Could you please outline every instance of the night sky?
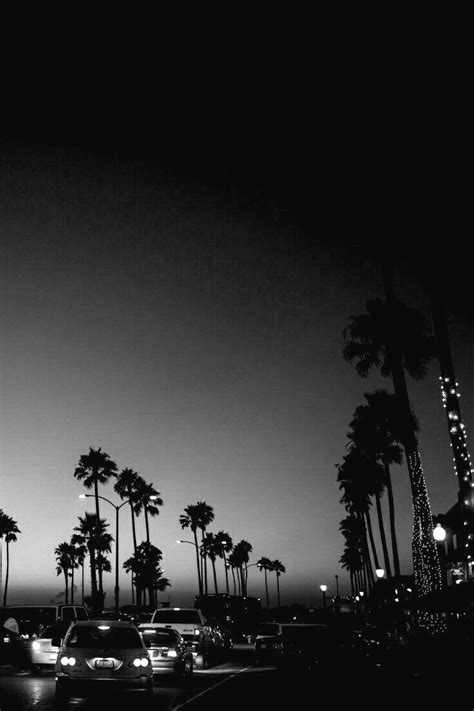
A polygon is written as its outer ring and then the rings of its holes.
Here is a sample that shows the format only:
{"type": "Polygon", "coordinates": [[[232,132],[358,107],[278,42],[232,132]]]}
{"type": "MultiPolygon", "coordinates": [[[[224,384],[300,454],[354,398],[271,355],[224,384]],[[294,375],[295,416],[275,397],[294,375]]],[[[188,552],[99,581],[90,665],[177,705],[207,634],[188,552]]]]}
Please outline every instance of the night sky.
{"type": "MultiPolygon", "coordinates": [[[[173,586],[159,598],[177,604],[190,603],[197,589],[192,546],[175,544],[178,537],[191,537],[177,522],[185,506],[202,499],[214,507],[215,520],[209,531],[228,530],[235,543],[243,538],[252,543],[251,563],[263,556],[280,559],[288,571],[281,579],[282,602],[319,602],[322,581],[334,593],[334,575],[338,573],[343,593],[349,591],[348,576],[337,563],[344,547],[338,526],[345,513],[339,502],[335,465],[344,457],[348,424],[364,393],[392,384],[374,373],[364,380],[342,359],[343,329],[350,317],[363,312],[366,299],[383,295],[377,256],[379,247],[392,253],[399,297],[430,315],[422,275],[436,266],[440,271],[468,441],[474,427],[473,305],[452,184],[440,208],[441,183],[432,176],[429,192],[416,162],[402,173],[399,165],[374,172],[364,139],[337,130],[297,131],[297,121],[275,141],[274,132],[263,141],[229,131],[223,140],[193,139],[193,145],[169,140],[150,116],[83,113],[4,114],[1,151],[1,441],[0,508],[17,520],[22,534],[11,547],[10,602],[47,601],[62,590],[63,578],[56,578],[53,548],[68,538],[86,508],[78,496],[86,490],[72,477],[80,455],[101,446],[121,468],[132,467],[160,491],[165,504],[151,524],[152,542],[163,551],[163,567],[173,586]]],[[[455,501],[457,488],[438,384],[438,365],[434,361],[424,382],[409,382],[410,397],[421,424],[420,446],[433,513],[444,511],[455,501]]],[[[404,465],[393,470],[398,535],[403,573],[411,572],[411,509],[408,475],[404,465]]],[[[124,506],[121,516],[121,560],[132,554],[129,515],[124,506]]],[[[255,566],[249,570],[249,594],[264,597],[263,575],[255,566]]],[[[102,502],[101,514],[107,516],[114,534],[114,510],[102,502]]],[[[122,602],[128,601],[129,579],[121,575],[122,602]]],[[[118,503],[111,483],[99,492],[118,503]]],[[[113,574],[107,577],[108,603],[112,604],[113,574]]],[[[146,537],[143,517],[139,523],[139,537],[146,537]]],[[[274,575],[270,592],[276,602],[274,575]]]]}

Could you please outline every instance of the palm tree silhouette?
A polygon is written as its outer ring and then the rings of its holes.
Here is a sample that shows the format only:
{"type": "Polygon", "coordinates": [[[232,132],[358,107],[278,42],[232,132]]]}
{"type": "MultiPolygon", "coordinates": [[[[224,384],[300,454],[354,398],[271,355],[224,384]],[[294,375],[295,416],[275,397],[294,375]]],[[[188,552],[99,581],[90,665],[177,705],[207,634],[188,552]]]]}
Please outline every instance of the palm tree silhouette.
{"type": "MultiPolygon", "coordinates": [[[[107,453],[103,452],[100,447],[96,450],[90,447],[88,454],[84,454],[80,456],[79,463],[74,472],[74,477],[83,482],[84,486],[88,489],[94,488],[97,521],[101,520],[100,519],[98,485],[107,483],[112,478],[117,476],[117,465],[112,461],[107,453]]],[[[102,568],[98,567],[98,585],[99,593],[103,598],[102,572],[102,568]]]]}
{"type": "Polygon", "coordinates": [[[157,607],[156,596],[156,592],[164,590],[171,585],[169,579],[163,576],[163,571],[160,566],[162,558],[162,552],[155,546],[147,542],[143,542],[137,547],[137,551],[128,559],[122,564],[127,573],[131,573],[135,578],[137,590],[137,604],[141,606],[146,589],[148,590],[149,600],[149,606],[157,607]]]}
{"type": "Polygon", "coordinates": [[[363,394],[368,404],[357,407],[351,425],[354,441],[362,451],[375,458],[384,468],[384,478],[383,482],[387,490],[394,571],[396,577],[401,576],[395,524],[395,511],[390,464],[402,464],[402,449],[400,445],[403,440],[403,432],[408,427],[418,433],[419,425],[413,412],[410,413],[408,425],[401,417],[400,409],[395,395],[384,390],[377,390],[372,393],[363,394]]]}
{"type": "Polygon", "coordinates": [[[0,508],[0,538],[4,538],[6,545],[6,570],[4,591],[3,600],[3,606],[6,606],[9,577],[9,544],[17,541],[17,535],[15,534],[21,533],[15,520],[6,514],[0,508]]]}
{"type": "Polygon", "coordinates": [[[268,584],[267,573],[273,570],[272,562],[269,558],[265,557],[261,557],[257,563],[260,570],[264,570],[265,576],[265,583],[266,595],[267,609],[269,609],[269,599],[268,584]]]}
{"type": "Polygon", "coordinates": [[[233,545],[232,539],[229,534],[222,530],[215,533],[216,547],[217,553],[219,557],[223,558],[224,562],[225,575],[226,579],[226,591],[229,595],[228,567],[226,553],[232,551],[233,545]]]}
{"type": "MultiPolygon", "coordinates": [[[[405,374],[405,369],[413,379],[420,379],[426,374],[427,366],[435,351],[427,320],[417,310],[409,308],[394,298],[390,276],[385,269],[386,300],[376,299],[367,301],[367,313],[351,318],[351,323],[343,330],[346,341],[343,353],[348,362],[356,361],[356,370],[364,378],[375,365],[384,377],[391,376],[402,420],[408,423],[412,411],[409,400],[405,374]]],[[[412,546],[415,583],[419,595],[424,595],[441,587],[441,572],[438,553],[432,534],[432,516],[415,431],[407,427],[403,434],[403,442],[411,485],[414,516],[412,546]]]]}
{"type": "Polygon", "coordinates": [[[69,577],[69,572],[73,564],[71,556],[71,545],[67,542],[61,542],[55,549],[54,553],[56,557],[56,561],[57,565],[56,569],[57,575],[64,574],[65,582],[65,604],[69,604],[69,589],[68,585],[69,577]]]}
{"type": "Polygon", "coordinates": [[[213,533],[207,532],[205,536],[202,546],[202,550],[205,555],[210,559],[212,565],[213,571],[214,586],[216,596],[218,593],[218,588],[215,563],[217,557],[221,551],[221,547],[213,533]]]}
{"type": "Polygon", "coordinates": [[[81,565],[81,579],[82,601],[82,605],[84,605],[84,563],[87,552],[87,548],[85,538],[80,534],[76,533],[71,536],[70,543],[72,551],[72,557],[75,564],[72,569],[73,574],[71,584],[71,605],[74,601],[73,593],[74,595],[74,569],[81,565]]]}
{"type": "Polygon", "coordinates": [[[364,571],[367,577],[368,587],[372,587],[375,581],[367,540],[367,533],[370,541],[375,568],[379,568],[378,557],[374,540],[370,512],[371,503],[370,498],[380,474],[376,470],[376,463],[368,460],[358,451],[352,450],[343,459],[343,464],[338,466],[338,480],[340,487],[344,492],[340,500],[347,511],[359,519],[362,533],[361,541],[364,560],[364,571]]]}
{"type": "Polygon", "coordinates": [[[150,542],[148,515],[154,517],[159,515],[159,509],[158,507],[163,505],[163,501],[160,497],[160,492],[157,491],[151,483],[147,483],[139,476],[135,484],[134,505],[134,511],[136,515],[139,515],[143,509],[145,518],[146,532],[146,539],[149,544],[150,542]],[[153,496],[153,499],[149,498],[153,496]]]}
{"type": "Polygon", "coordinates": [[[243,539],[237,543],[233,551],[233,557],[240,574],[240,583],[242,596],[247,596],[247,580],[248,574],[247,567],[249,560],[249,555],[252,551],[252,545],[244,539],[243,539]]]}
{"type": "Polygon", "coordinates": [[[271,570],[276,573],[277,587],[277,592],[278,608],[281,608],[280,601],[280,588],[279,579],[282,573],[287,572],[285,567],[278,559],[274,559],[276,560],[271,561],[271,570]]]}
{"type": "Polygon", "coordinates": [[[78,517],[79,521],[79,526],[75,527],[74,531],[81,535],[84,540],[89,553],[91,576],[91,593],[94,612],[97,613],[102,610],[104,601],[102,592],[98,589],[97,580],[98,574],[105,570],[103,553],[110,551],[110,545],[113,537],[105,531],[108,526],[105,519],[97,520],[96,514],[87,513],[82,517],[78,517]]]}
{"type": "MultiPolygon", "coordinates": [[[[181,515],[179,521],[182,529],[190,527],[195,539],[196,560],[197,564],[198,576],[199,594],[203,594],[204,589],[205,567],[205,555],[203,550],[200,563],[199,547],[197,537],[197,529],[199,528],[202,532],[202,538],[201,542],[203,544],[206,528],[214,519],[214,515],[213,508],[204,502],[199,501],[195,504],[191,504],[184,508],[185,513],[181,515]]],[[[206,579],[206,594],[207,592],[207,577],[206,579]]]]}

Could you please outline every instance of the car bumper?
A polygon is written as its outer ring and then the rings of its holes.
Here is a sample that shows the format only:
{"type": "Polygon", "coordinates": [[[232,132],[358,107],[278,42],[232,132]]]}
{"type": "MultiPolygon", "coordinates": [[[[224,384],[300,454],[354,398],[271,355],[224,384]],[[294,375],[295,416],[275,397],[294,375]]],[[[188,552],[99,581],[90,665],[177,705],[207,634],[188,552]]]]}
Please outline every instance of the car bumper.
{"type": "Polygon", "coordinates": [[[143,693],[148,692],[152,689],[152,676],[142,677],[135,679],[111,678],[99,678],[95,679],[87,678],[81,679],[57,676],[56,679],[57,689],[60,693],[78,697],[91,696],[96,694],[113,693],[124,691],[143,693]]]}

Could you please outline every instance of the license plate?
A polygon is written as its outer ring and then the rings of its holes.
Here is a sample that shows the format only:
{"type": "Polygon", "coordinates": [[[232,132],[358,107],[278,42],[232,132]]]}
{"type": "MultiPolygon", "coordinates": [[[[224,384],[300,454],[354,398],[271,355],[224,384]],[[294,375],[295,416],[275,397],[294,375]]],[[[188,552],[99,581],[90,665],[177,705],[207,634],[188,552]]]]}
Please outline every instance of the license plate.
{"type": "Polygon", "coordinates": [[[109,659],[98,659],[100,660],[96,660],[96,668],[113,668],[113,660],[109,659]]]}

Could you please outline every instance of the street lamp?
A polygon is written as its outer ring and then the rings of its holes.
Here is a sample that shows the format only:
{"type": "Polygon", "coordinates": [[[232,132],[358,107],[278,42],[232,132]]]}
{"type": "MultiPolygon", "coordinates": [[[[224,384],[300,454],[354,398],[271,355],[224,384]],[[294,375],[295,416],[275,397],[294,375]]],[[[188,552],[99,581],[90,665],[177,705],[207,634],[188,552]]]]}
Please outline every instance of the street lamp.
{"type": "Polygon", "coordinates": [[[325,584],[321,584],[320,587],[320,589],[322,592],[323,608],[327,607],[326,606],[326,597],[327,585],[325,584]]]}
{"type": "Polygon", "coordinates": [[[376,575],[378,579],[382,579],[384,577],[385,573],[384,569],[380,568],[377,568],[375,571],[376,575]]]}
{"type": "Polygon", "coordinates": [[[443,542],[446,538],[446,531],[440,523],[437,523],[435,528],[433,530],[433,538],[438,542],[443,542]]]}
{"type": "MultiPolygon", "coordinates": [[[[118,615],[119,609],[119,597],[120,593],[119,582],[119,509],[130,501],[128,499],[118,506],[105,497],[99,495],[98,498],[99,498],[107,502],[116,509],[116,529],[115,546],[116,550],[115,573],[115,587],[114,591],[115,605],[115,610],[118,615]]],[[[88,497],[95,498],[95,495],[91,494],[80,494],[79,498],[83,499],[88,497]]]]}

